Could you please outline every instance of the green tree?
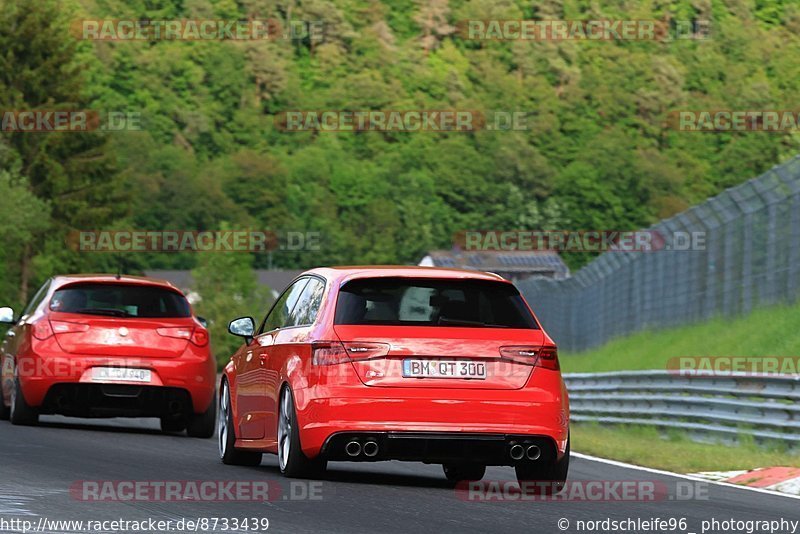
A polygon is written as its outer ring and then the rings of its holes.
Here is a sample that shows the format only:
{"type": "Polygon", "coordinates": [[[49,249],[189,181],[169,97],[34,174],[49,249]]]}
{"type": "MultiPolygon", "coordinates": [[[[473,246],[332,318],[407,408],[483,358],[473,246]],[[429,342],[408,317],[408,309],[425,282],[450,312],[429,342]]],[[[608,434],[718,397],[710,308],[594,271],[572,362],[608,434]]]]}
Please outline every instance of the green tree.
{"type": "Polygon", "coordinates": [[[19,299],[18,287],[12,282],[19,279],[20,272],[13,271],[17,264],[13,260],[20,256],[25,245],[31,242],[35,236],[48,230],[50,206],[32,194],[25,179],[18,176],[7,170],[0,170],[0,240],[0,261],[0,276],[0,302],[14,305],[18,307],[24,305],[24,299],[19,299]]]}
{"type": "MultiPolygon", "coordinates": [[[[32,273],[32,260],[45,248],[48,241],[63,241],[63,235],[70,228],[92,228],[115,217],[119,200],[113,162],[106,145],[107,137],[97,132],[73,133],[42,133],[13,132],[4,134],[6,143],[17,156],[19,173],[31,194],[50,203],[54,232],[46,236],[31,232],[18,255],[10,260],[19,266],[19,301],[26,300],[32,273]]],[[[0,0],[0,108],[7,110],[87,109],[89,102],[85,88],[86,70],[82,46],[69,32],[72,10],[54,0],[43,0],[33,3],[21,0],[0,0]]]]}
{"type": "Polygon", "coordinates": [[[242,342],[241,338],[234,337],[227,332],[227,327],[230,320],[243,316],[264,317],[271,299],[268,288],[258,285],[252,269],[252,257],[242,252],[228,253],[203,253],[198,258],[198,265],[192,272],[195,292],[199,295],[199,300],[195,305],[195,312],[208,320],[212,352],[220,367],[224,365],[242,342]]]}
{"type": "MultiPolygon", "coordinates": [[[[348,2],[321,0],[66,0],[57,10],[55,1],[0,0],[0,103],[6,108],[67,105],[142,112],[145,131],[113,135],[107,145],[94,146],[103,136],[3,136],[9,150],[0,151],[0,168],[17,169],[34,195],[51,203],[53,221],[46,232],[33,233],[29,253],[5,250],[5,271],[14,279],[26,264],[33,282],[54,270],[107,269],[120,260],[129,269],[194,267],[199,257],[191,254],[77,255],[63,248],[62,228],[108,226],[141,228],[217,229],[224,220],[236,227],[257,226],[323,233],[320,250],[286,250],[255,258],[256,264],[296,268],[332,263],[415,262],[429,248],[450,247],[454,231],[549,225],[589,228],[631,229],[670,215],[764,171],[800,150],[798,135],[749,133],[691,134],[665,126],[668,112],[683,109],[793,109],[800,98],[800,7],[777,0],[714,2],[707,0],[667,0],[660,2],[601,2],[545,0],[532,4],[510,0],[399,0],[348,2]],[[283,21],[323,21],[322,40],[227,41],[76,42],[64,29],[72,4],[80,4],[80,18],[277,18],[283,21]],[[280,111],[330,109],[465,109],[524,113],[528,130],[461,133],[409,132],[283,132],[274,122],[280,111]],[[712,20],[711,39],[650,41],[469,41],[454,29],[465,19],[525,19],[600,19],[664,20],[669,24],[712,20]],[[114,157],[121,172],[118,180],[105,170],[114,157]],[[108,202],[121,187],[121,200],[108,202]]],[[[592,259],[584,254],[568,259],[573,268],[592,259]]]]}

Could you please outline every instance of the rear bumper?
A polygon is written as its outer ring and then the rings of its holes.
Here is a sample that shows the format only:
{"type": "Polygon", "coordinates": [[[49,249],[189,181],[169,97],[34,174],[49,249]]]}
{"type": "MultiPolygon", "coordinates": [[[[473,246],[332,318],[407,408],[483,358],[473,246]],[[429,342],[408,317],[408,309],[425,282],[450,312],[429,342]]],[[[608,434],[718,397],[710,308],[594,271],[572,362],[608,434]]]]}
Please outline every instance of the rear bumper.
{"type": "MultiPolygon", "coordinates": [[[[294,391],[302,448],[307,457],[315,457],[320,454],[338,457],[331,447],[338,445],[339,435],[357,434],[363,437],[370,433],[388,441],[386,445],[400,449],[409,444],[406,439],[412,433],[426,435],[440,434],[457,438],[470,435],[488,438],[499,436],[503,437],[500,448],[504,450],[511,436],[547,441],[555,456],[561,458],[567,445],[569,422],[568,399],[559,374],[554,373],[541,387],[528,387],[518,390],[440,390],[419,388],[337,387],[313,387],[294,391]]],[[[415,454],[413,459],[426,461],[426,454],[415,454]]],[[[455,445],[469,447],[471,443],[462,440],[455,445]]],[[[402,453],[390,453],[390,459],[402,453]]],[[[434,451],[430,446],[423,450],[434,451]]],[[[490,456],[496,457],[496,450],[490,456]]],[[[432,456],[427,460],[435,461],[432,456]]]]}
{"type": "Polygon", "coordinates": [[[39,409],[41,414],[56,414],[79,417],[185,417],[193,411],[190,394],[187,390],[160,386],[143,386],[119,384],[61,383],[50,387],[39,409]]]}
{"type": "MultiPolygon", "coordinates": [[[[187,350],[186,354],[178,358],[162,359],[139,358],[134,362],[130,359],[107,357],[68,355],[58,352],[27,354],[18,357],[17,363],[21,389],[27,403],[45,413],[66,413],[58,408],[64,402],[58,400],[58,396],[71,396],[77,405],[92,408],[85,403],[99,401],[99,409],[84,411],[84,415],[99,415],[116,416],[136,412],[130,403],[110,401],[114,394],[114,387],[119,387],[123,398],[139,397],[143,404],[139,412],[146,414],[155,413],[151,405],[162,399],[166,409],[171,401],[180,400],[186,412],[199,413],[205,412],[215,399],[216,376],[214,361],[200,351],[187,350]],[[115,366],[148,369],[152,372],[152,380],[149,384],[131,383],[96,383],[91,378],[91,368],[99,366],[115,366]],[[113,406],[121,406],[121,412],[112,411],[113,406]],[[139,395],[131,394],[138,388],[139,395]]],[[[75,409],[68,415],[81,415],[75,409]]]]}
{"type": "Polygon", "coordinates": [[[533,446],[536,453],[535,461],[554,462],[559,456],[555,440],[547,436],[496,434],[445,433],[425,432],[342,432],[330,436],[324,444],[320,453],[325,459],[337,461],[384,461],[388,460],[419,461],[430,463],[471,462],[487,465],[513,465],[528,461],[524,456],[515,460],[511,455],[511,448],[518,443],[525,450],[533,446]],[[353,442],[358,443],[358,453],[354,455],[355,449],[348,453],[347,446],[353,442]],[[374,444],[371,450],[367,453],[366,443],[374,444]]]}

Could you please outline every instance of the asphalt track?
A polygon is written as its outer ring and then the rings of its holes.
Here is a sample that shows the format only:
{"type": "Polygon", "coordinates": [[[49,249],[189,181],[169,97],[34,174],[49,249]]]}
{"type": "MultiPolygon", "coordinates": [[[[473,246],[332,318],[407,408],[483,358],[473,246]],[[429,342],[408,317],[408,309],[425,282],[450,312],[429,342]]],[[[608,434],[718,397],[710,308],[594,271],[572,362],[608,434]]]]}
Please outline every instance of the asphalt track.
{"type": "MultiPolygon", "coordinates": [[[[480,500],[488,495],[457,492],[444,481],[440,466],[392,462],[365,464],[333,463],[322,482],[291,482],[280,476],[275,457],[266,455],[260,467],[231,467],[219,463],[215,441],[160,434],[155,420],[90,420],[44,417],[38,427],[19,427],[0,421],[0,530],[23,530],[1,520],[28,520],[38,528],[40,518],[63,521],[164,520],[231,518],[268,518],[270,532],[340,532],[344,533],[409,532],[431,533],[462,532],[520,533],[525,532],[579,532],[579,521],[616,520],[686,519],[685,526],[625,524],[630,532],[701,532],[702,521],[800,520],[800,499],[692,481],[663,474],[573,457],[570,476],[576,490],[569,499],[547,502],[520,500],[518,492],[500,493],[500,484],[486,486],[491,503],[480,500]],[[266,481],[275,491],[271,501],[238,500],[221,502],[158,500],[93,500],[74,488],[85,488],[83,481],[266,481]],[[619,489],[601,493],[602,500],[587,500],[591,482],[609,485],[618,480],[636,488],[633,495],[619,495],[619,489]],[[648,489],[657,487],[655,500],[648,489]]],[[[508,468],[489,468],[484,481],[512,481],[514,472],[508,468]]],[[[50,532],[83,532],[87,530],[63,527],[42,530],[50,532]]],[[[600,524],[593,532],[623,530],[600,524]]],[[[737,532],[721,525],[711,532],[737,532]]]]}

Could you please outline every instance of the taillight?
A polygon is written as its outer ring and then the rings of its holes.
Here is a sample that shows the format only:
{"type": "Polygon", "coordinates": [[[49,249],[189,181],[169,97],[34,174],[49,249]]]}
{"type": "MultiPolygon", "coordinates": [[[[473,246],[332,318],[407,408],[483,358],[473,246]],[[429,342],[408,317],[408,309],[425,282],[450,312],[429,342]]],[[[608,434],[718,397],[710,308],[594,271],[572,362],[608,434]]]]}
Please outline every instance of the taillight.
{"type": "Polygon", "coordinates": [[[192,337],[193,329],[192,327],[168,327],[166,328],[157,328],[156,330],[158,334],[164,337],[178,338],[183,339],[189,339],[192,337]]]}
{"type": "Polygon", "coordinates": [[[191,327],[165,327],[156,329],[157,333],[163,337],[186,339],[198,346],[204,346],[208,343],[209,337],[207,331],[203,329],[191,327]]]}
{"type": "Polygon", "coordinates": [[[357,342],[346,342],[343,344],[348,355],[351,360],[361,360],[384,357],[388,355],[390,349],[390,345],[385,343],[357,342]]]}
{"type": "Polygon", "coordinates": [[[502,358],[517,363],[539,367],[554,370],[560,369],[557,353],[557,348],[554,346],[543,347],[529,346],[506,346],[500,348],[500,353],[502,358]]]}
{"type": "Polygon", "coordinates": [[[50,324],[50,321],[46,317],[37,321],[31,325],[31,330],[32,334],[36,339],[43,340],[47,339],[53,335],[53,330],[50,324]]]}
{"type": "Polygon", "coordinates": [[[209,336],[207,330],[196,327],[190,340],[190,341],[197,346],[202,347],[208,344],[209,340],[209,336]]]}
{"type": "Polygon", "coordinates": [[[529,365],[534,365],[536,361],[540,347],[520,346],[506,346],[500,348],[500,352],[501,358],[518,363],[529,365]]]}
{"type": "Polygon", "coordinates": [[[321,341],[312,343],[312,363],[315,365],[330,365],[348,362],[349,358],[343,344],[337,341],[321,341]]]}
{"type": "Polygon", "coordinates": [[[558,357],[557,347],[553,346],[544,347],[540,350],[538,359],[535,366],[553,370],[559,370],[560,368],[558,357]]]}
{"type": "Polygon", "coordinates": [[[312,344],[312,362],[316,365],[330,365],[344,363],[350,361],[365,360],[375,358],[384,357],[389,354],[390,345],[385,343],[357,342],[319,341],[312,344]]]}
{"type": "Polygon", "coordinates": [[[57,321],[51,320],[50,322],[52,330],[55,334],[76,333],[86,332],[90,328],[88,324],[84,324],[65,321],[57,321]]]}

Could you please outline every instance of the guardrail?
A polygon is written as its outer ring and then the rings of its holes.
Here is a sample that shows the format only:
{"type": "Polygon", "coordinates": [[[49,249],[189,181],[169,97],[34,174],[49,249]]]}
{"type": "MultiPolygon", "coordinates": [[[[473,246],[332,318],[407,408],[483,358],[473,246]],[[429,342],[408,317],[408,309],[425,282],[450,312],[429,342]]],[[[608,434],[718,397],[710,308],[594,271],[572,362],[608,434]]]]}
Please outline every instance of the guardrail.
{"type": "Polygon", "coordinates": [[[687,375],[668,371],[625,371],[604,373],[576,373],[564,375],[570,397],[571,420],[576,421],[591,421],[603,424],[631,424],[680,429],[697,436],[713,435],[734,438],[744,434],[760,440],[778,440],[800,447],[800,376],[750,376],[743,374],[718,375],[704,374],[687,375]]]}

